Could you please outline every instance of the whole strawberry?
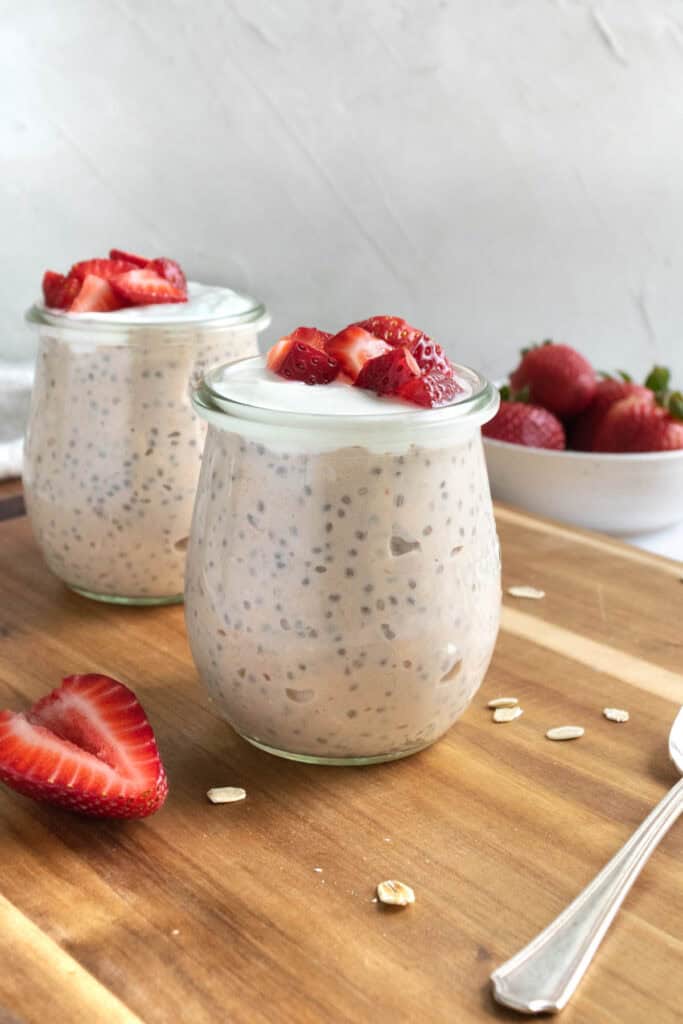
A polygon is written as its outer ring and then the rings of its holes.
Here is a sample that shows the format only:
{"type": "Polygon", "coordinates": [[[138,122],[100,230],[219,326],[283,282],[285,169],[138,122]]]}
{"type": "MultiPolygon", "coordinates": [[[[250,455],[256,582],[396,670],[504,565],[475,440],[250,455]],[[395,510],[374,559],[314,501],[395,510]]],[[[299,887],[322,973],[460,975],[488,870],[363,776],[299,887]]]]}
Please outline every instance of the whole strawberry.
{"type": "Polygon", "coordinates": [[[523,351],[521,363],[510,377],[510,387],[514,393],[526,392],[531,403],[542,406],[562,419],[569,419],[581,413],[588,405],[594,396],[597,382],[595,373],[590,363],[574,349],[569,346],[546,341],[541,345],[523,351]]]}
{"type": "Polygon", "coordinates": [[[568,447],[580,451],[589,451],[593,450],[596,433],[609,409],[617,402],[629,397],[638,397],[653,405],[655,400],[654,393],[646,387],[625,379],[606,378],[598,381],[594,396],[587,408],[573,421],[568,430],[568,447]]]}
{"type": "Polygon", "coordinates": [[[560,450],[566,448],[565,432],[562,424],[553,413],[544,408],[522,402],[514,402],[502,400],[497,414],[491,421],[482,427],[482,432],[486,437],[524,446],[560,450]]]}
{"type": "Polygon", "coordinates": [[[662,451],[683,449],[683,399],[679,393],[670,396],[665,406],[655,404],[652,397],[646,398],[637,395],[625,398],[613,404],[604,417],[595,435],[593,450],[598,452],[629,453],[662,451]]]}

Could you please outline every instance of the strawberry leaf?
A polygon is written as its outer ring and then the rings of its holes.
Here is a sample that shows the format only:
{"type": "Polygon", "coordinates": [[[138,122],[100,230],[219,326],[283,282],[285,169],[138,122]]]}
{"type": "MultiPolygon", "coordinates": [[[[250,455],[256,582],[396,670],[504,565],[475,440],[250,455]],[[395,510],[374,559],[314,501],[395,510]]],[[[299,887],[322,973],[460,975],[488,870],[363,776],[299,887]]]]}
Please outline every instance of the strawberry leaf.
{"type": "Polygon", "coordinates": [[[645,381],[645,386],[656,393],[667,391],[670,381],[670,372],[668,368],[661,366],[655,365],[648,375],[645,381]]]}
{"type": "Polygon", "coordinates": [[[621,380],[628,384],[633,383],[633,379],[631,375],[626,372],[622,370],[618,370],[617,372],[621,380]]]}
{"type": "Polygon", "coordinates": [[[683,393],[678,391],[670,394],[669,396],[667,405],[669,413],[674,419],[683,420],[683,393]]]}
{"type": "Polygon", "coordinates": [[[507,383],[499,388],[499,392],[501,400],[506,401],[510,401],[512,396],[511,389],[507,383]]]}

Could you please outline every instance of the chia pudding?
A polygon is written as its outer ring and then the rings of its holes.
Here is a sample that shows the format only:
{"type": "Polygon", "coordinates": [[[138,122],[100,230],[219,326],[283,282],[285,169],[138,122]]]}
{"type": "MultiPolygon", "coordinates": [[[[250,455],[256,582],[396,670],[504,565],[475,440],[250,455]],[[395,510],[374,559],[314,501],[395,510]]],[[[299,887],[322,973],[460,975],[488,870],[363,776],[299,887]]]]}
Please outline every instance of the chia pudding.
{"type": "Polygon", "coordinates": [[[182,600],[186,548],[206,426],[191,408],[190,391],[208,367],[256,353],[258,331],[269,323],[264,307],[227,289],[189,283],[187,303],[128,308],[109,313],[69,314],[34,305],[26,318],[39,329],[40,339],[30,417],[25,446],[24,479],[27,507],[35,536],[50,569],[74,590],[93,598],[124,603],[153,604],[182,600]]]}
{"type": "Polygon", "coordinates": [[[194,660],[215,707],[244,738],[273,753],[318,763],[366,763],[403,757],[434,742],[460,717],[483,680],[497,636],[500,604],[499,552],[479,427],[496,413],[497,397],[491,386],[470,370],[456,368],[467,387],[458,402],[441,409],[421,410],[337,383],[316,389],[272,377],[257,357],[212,372],[194,394],[195,407],[209,424],[189,546],[185,596],[187,629],[194,660]]]}

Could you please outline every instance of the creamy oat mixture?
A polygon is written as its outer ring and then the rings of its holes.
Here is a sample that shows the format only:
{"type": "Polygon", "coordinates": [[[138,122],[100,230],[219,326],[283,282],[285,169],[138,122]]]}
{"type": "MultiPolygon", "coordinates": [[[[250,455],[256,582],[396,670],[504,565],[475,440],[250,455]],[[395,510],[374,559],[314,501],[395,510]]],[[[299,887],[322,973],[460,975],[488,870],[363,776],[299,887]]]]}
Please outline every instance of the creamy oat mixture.
{"type": "Polygon", "coordinates": [[[186,548],[206,426],[195,414],[190,403],[190,387],[209,366],[256,353],[258,336],[252,327],[203,329],[190,323],[179,331],[163,331],[159,325],[135,326],[100,343],[101,322],[89,332],[67,333],[58,327],[42,326],[31,417],[26,442],[24,480],[28,510],[35,535],[51,570],[71,586],[98,595],[136,599],[169,598],[182,594],[186,548]]]}
{"type": "Polygon", "coordinates": [[[285,441],[271,447],[212,425],[209,429],[190,545],[186,586],[186,620],[193,656],[216,707],[243,736],[280,751],[323,758],[393,757],[426,746],[443,734],[464,711],[483,679],[497,635],[500,601],[499,554],[480,436],[476,425],[447,447],[406,446],[403,451],[379,454],[359,445],[318,452],[287,451],[285,441]]]}

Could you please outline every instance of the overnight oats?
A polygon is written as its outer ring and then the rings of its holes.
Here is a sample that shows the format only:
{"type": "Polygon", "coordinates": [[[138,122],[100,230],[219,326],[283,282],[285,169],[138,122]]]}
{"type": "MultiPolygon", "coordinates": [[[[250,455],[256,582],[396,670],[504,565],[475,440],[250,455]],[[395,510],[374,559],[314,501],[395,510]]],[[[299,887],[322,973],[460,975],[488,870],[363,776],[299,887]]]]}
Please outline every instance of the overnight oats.
{"type": "Polygon", "coordinates": [[[71,588],[88,597],[117,603],[152,604],[182,600],[185,557],[206,426],[192,411],[191,388],[209,367],[256,353],[258,332],[269,323],[264,306],[229,289],[185,282],[179,267],[170,260],[148,261],[123,253],[76,265],[65,279],[48,271],[44,280],[45,304],[35,304],[26,316],[40,336],[30,420],[25,445],[24,480],[27,506],[34,534],[50,569],[71,588]]]}
{"type": "Polygon", "coordinates": [[[448,364],[452,385],[438,372],[423,372],[410,352],[389,353],[387,343],[354,326],[344,340],[303,328],[276,345],[267,358],[251,358],[210,372],[194,393],[195,408],[209,425],[188,553],[185,614],[192,655],[216,709],[245,739],[272,753],[313,763],[369,763],[403,757],[433,743],[460,717],[483,680],[497,636],[500,605],[499,554],[479,427],[494,415],[499,401],[495,390],[475,372],[448,364]]]}

